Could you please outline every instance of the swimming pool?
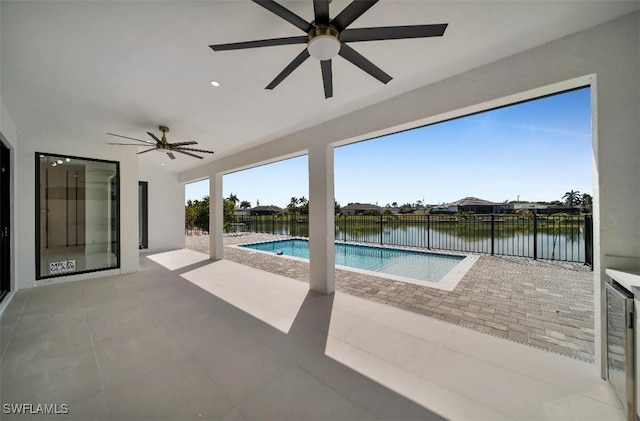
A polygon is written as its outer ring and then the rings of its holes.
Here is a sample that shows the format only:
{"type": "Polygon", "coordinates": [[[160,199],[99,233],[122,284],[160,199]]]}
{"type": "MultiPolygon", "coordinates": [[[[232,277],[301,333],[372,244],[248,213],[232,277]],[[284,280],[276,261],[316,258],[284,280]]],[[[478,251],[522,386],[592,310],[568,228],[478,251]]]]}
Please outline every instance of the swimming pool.
{"type": "MultiPolygon", "coordinates": [[[[409,279],[423,281],[418,284],[430,283],[437,284],[465,259],[465,256],[453,255],[361,245],[336,243],[335,248],[336,256],[336,265],[398,277],[405,281],[409,279]]],[[[304,239],[289,239],[240,245],[242,247],[269,253],[278,254],[304,259],[309,259],[309,241],[304,239]]],[[[456,279],[460,271],[456,271],[456,279]]],[[[462,278],[459,276],[455,284],[462,278]]]]}

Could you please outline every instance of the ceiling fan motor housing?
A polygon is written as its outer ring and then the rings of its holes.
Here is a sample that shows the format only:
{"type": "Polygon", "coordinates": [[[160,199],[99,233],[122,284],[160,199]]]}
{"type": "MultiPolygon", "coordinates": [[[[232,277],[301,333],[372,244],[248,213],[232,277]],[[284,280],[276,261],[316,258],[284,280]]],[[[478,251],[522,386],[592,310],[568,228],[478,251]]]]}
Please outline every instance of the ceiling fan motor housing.
{"type": "Polygon", "coordinates": [[[307,46],[309,54],[314,58],[321,61],[329,60],[337,56],[341,48],[340,33],[335,27],[328,25],[319,25],[313,28],[308,34],[309,40],[307,46]]]}

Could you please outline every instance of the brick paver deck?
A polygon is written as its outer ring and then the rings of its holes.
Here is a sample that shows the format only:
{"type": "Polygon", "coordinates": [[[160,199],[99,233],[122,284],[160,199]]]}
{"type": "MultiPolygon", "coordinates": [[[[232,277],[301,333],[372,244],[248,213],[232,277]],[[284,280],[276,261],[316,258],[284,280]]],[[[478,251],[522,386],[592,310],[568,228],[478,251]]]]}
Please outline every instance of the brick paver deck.
{"type": "MultiPolygon", "coordinates": [[[[531,259],[501,256],[479,255],[479,259],[452,292],[401,282],[340,269],[336,269],[336,290],[442,320],[479,331],[591,362],[594,360],[593,273],[584,266],[557,262],[535,261],[531,259]]],[[[252,233],[225,237],[225,259],[308,283],[309,263],[235,248],[228,245],[270,240],[286,237],[252,233]]],[[[203,235],[186,236],[187,248],[208,253],[210,237],[203,235]]]]}

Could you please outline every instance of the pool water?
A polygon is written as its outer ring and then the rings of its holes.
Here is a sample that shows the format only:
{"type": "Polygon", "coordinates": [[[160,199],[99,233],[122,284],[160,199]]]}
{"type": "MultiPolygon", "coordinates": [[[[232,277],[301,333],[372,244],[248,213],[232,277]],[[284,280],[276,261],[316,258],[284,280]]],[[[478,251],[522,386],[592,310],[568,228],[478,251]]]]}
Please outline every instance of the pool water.
{"type": "MultiPolygon", "coordinates": [[[[336,257],[336,265],[344,266],[409,278],[435,283],[439,282],[447,273],[463,260],[465,256],[460,256],[368,246],[336,243],[335,247],[336,257]]],[[[309,259],[309,240],[295,239],[241,245],[241,247],[301,258],[309,259]]]]}

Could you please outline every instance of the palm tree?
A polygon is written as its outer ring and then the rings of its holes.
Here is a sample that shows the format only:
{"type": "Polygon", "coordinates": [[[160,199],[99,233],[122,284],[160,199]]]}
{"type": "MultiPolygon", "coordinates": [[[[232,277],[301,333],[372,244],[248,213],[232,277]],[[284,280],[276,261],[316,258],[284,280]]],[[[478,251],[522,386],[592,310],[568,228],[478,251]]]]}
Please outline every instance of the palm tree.
{"type": "Polygon", "coordinates": [[[575,206],[580,204],[582,200],[581,195],[579,191],[570,190],[570,191],[565,193],[562,197],[565,201],[565,203],[569,206],[575,206]]]}
{"type": "Polygon", "coordinates": [[[593,203],[593,199],[591,195],[586,193],[583,193],[581,198],[582,208],[583,206],[583,211],[591,211],[593,203]]]}
{"type": "Polygon", "coordinates": [[[246,200],[241,202],[239,207],[243,209],[246,209],[251,208],[251,204],[250,202],[246,200]]]}
{"type": "Polygon", "coordinates": [[[294,197],[292,197],[289,204],[287,205],[287,209],[289,213],[294,215],[297,213],[298,209],[298,198],[294,197]]]}
{"type": "Polygon", "coordinates": [[[239,201],[238,197],[233,193],[231,193],[227,199],[234,203],[234,205],[238,203],[239,201]]]}
{"type": "Polygon", "coordinates": [[[299,205],[298,209],[301,215],[302,214],[308,214],[309,212],[309,203],[308,199],[303,196],[301,197],[300,197],[298,201],[299,205]]]}

